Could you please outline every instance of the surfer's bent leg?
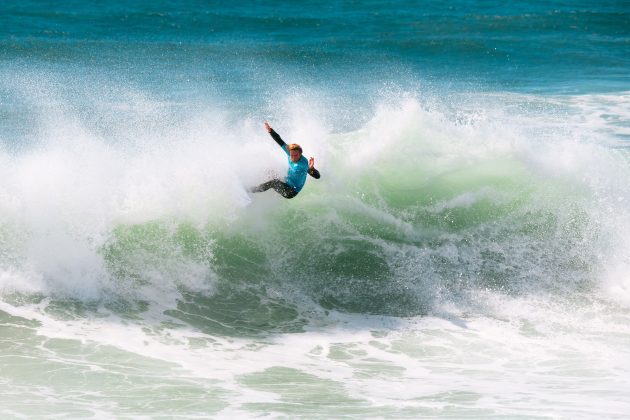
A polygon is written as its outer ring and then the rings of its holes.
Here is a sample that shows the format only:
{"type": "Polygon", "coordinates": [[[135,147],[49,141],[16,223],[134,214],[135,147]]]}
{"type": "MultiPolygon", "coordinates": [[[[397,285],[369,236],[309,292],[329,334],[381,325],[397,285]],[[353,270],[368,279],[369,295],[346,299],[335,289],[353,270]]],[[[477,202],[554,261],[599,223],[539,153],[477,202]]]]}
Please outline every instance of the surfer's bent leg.
{"type": "Polygon", "coordinates": [[[298,193],[293,188],[284,182],[277,179],[273,179],[273,180],[263,183],[256,187],[253,187],[250,191],[254,193],[267,191],[268,189],[272,188],[279,194],[288,199],[295,197],[298,193]]]}

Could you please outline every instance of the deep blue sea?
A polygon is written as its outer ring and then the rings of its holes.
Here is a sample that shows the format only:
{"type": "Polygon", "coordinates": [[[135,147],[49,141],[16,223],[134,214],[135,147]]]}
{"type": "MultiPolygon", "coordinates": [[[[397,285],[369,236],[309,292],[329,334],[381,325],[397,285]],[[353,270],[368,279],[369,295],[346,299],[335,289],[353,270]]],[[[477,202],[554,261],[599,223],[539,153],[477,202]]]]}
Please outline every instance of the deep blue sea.
{"type": "Polygon", "coordinates": [[[4,418],[365,418],[622,419],[630,414],[630,1],[307,1],[303,2],[101,1],[21,1],[0,3],[0,415],[4,418]],[[287,158],[264,130],[265,120],[288,142],[299,143],[323,176],[309,179],[298,196],[287,201],[272,191],[251,195],[249,187],[286,173],[287,158]]]}

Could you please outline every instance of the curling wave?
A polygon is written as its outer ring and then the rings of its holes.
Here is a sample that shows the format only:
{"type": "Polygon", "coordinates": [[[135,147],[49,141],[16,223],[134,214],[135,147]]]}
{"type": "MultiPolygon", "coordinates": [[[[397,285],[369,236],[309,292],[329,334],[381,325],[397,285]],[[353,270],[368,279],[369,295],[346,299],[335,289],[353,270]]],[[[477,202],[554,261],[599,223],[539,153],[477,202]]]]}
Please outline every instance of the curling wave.
{"type": "MultiPolygon", "coordinates": [[[[568,121],[557,116],[572,110],[580,117],[585,102],[568,99],[487,95],[475,101],[420,100],[412,97],[383,101],[360,128],[332,133],[324,121],[307,118],[301,110],[310,104],[285,101],[294,106],[276,129],[287,139],[300,142],[308,154],[315,155],[323,176],[321,181],[310,180],[297,200],[285,201],[270,193],[248,197],[245,187],[283,169],[282,157],[255,119],[238,120],[212,108],[173,117],[171,107],[136,97],[127,110],[133,116],[106,129],[96,129],[90,116],[73,114],[73,109],[61,107],[53,114],[39,115],[39,139],[29,151],[2,151],[0,283],[4,296],[17,293],[90,301],[159,302],[173,309],[172,315],[203,328],[235,329],[301,329],[305,308],[401,316],[425,314],[446,301],[480,309],[479,291],[513,295],[551,293],[563,297],[593,295],[604,289],[623,296],[627,289],[628,210],[630,177],[627,150],[611,147],[609,133],[595,124],[590,132],[582,125],[576,139],[568,121]]],[[[114,120],[120,110],[112,106],[103,118],[114,120]]]]}

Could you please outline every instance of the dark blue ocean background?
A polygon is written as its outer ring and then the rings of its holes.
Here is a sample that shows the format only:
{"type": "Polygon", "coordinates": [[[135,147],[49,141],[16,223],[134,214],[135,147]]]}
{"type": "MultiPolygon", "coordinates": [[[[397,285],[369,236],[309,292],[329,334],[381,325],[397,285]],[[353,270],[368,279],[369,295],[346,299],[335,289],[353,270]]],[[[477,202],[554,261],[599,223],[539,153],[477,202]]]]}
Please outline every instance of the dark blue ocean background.
{"type": "MultiPolygon", "coordinates": [[[[3,68],[20,69],[38,68],[52,71],[107,75],[165,96],[202,98],[210,94],[252,109],[281,89],[306,87],[325,94],[362,101],[378,87],[390,82],[404,89],[427,88],[548,93],[586,93],[628,90],[630,82],[630,1],[537,1],[515,2],[493,1],[344,1],[266,2],[134,1],[9,1],[0,3],[0,64],[3,68]]],[[[12,101],[4,97],[3,113],[12,101]]]]}

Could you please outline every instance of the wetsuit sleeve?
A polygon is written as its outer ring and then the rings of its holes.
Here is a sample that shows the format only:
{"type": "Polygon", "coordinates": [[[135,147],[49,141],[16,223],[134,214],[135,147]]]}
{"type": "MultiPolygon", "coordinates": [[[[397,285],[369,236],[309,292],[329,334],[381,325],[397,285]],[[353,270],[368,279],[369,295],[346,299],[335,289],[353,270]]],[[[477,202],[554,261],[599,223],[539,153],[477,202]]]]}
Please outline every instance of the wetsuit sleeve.
{"type": "Polygon", "coordinates": [[[277,144],[281,147],[285,146],[286,143],[285,143],[279,135],[280,134],[276,133],[272,128],[270,132],[271,137],[275,140],[277,144]]]}
{"type": "Polygon", "coordinates": [[[316,179],[318,179],[320,178],[320,174],[318,170],[314,168],[312,169],[308,169],[308,174],[316,179]]]}

